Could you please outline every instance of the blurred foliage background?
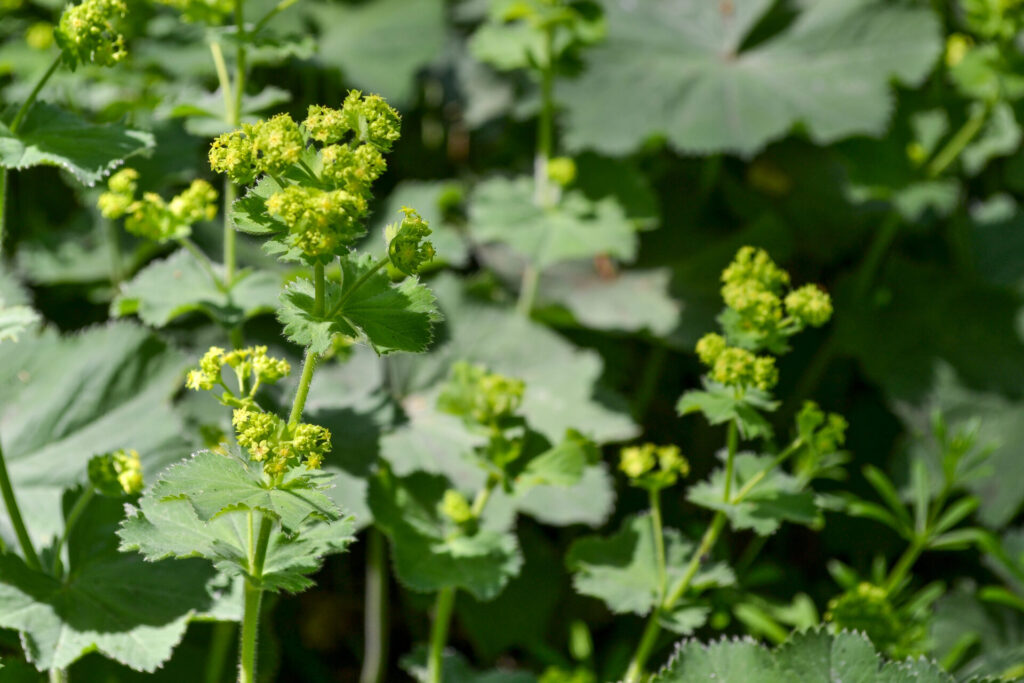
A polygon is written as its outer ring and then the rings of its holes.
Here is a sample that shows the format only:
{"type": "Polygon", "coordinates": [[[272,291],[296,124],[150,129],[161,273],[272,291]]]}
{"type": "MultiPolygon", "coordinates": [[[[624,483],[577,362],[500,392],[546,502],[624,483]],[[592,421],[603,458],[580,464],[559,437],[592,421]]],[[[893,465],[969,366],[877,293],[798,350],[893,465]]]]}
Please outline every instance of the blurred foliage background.
{"type": "MultiPolygon", "coordinates": [[[[434,350],[424,358],[379,359],[366,349],[343,349],[315,381],[309,407],[336,436],[330,464],[343,475],[338,501],[365,515],[365,477],[377,457],[399,470],[452,471],[453,429],[430,406],[451,361],[465,357],[527,380],[529,417],[548,435],[574,426],[605,445],[609,464],[619,444],[638,439],[679,444],[700,479],[711,469],[722,431],[676,415],[675,399],[701,375],[692,347],[720,310],[719,273],[742,244],[764,247],[801,282],[820,282],[835,298],[834,323],[801,336],[780,365],[782,407],[772,418],[782,433],[805,398],[849,420],[850,479],[834,486],[871,496],[860,468],[873,464],[904,485],[913,453],[936,447],[929,422],[938,410],[953,429],[978,421],[978,442],[992,451],[988,470],[967,485],[981,499],[977,520],[1019,551],[1024,447],[1024,210],[1024,157],[1020,152],[1024,104],[1023,3],[1013,0],[608,0],[586,8],[590,21],[554,60],[551,154],[566,158],[562,207],[554,216],[533,208],[531,182],[546,100],[533,35],[496,21],[483,0],[302,0],[274,17],[249,55],[252,70],[242,111],[250,119],[285,110],[301,120],[312,102],[336,106],[350,87],[382,94],[403,114],[403,134],[382,180],[370,240],[404,203],[418,208],[435,229],[438,258],[428,280],[447,318],[434,350]],[[532,316],[516,313],[516,298],[537,277],[532,316]]],[[[44,341],[80,362],[112,317],[138,317],[154,334],[122,352],[176,367],[224,338],[195,302],[147,288],[145,272],[170,252],[120,232],[94,209],[100,188],[81,184],[60,168],[42,167],[11,174],[0,293],[8,304],[30,303],[65,341],[44,341]]],[[[535,671],[585,660],[606,680],[626,664],[642,621],[609,614],[599,602],[573,594],[563,560],[569,542],[595,528],[612,529],[646,501],[609,467],[603,478],[559,501],[535,501],[535,517],[565,524],[556,530],[526,520],[517,530],[526,560],[521,576],[493,603],[460,598],[451,642],[479,668],[497,665],[535,671]]],[[[209,139],[226,130],[210,41],[230,45],[231,31],[184,20],[172,7],[136,1],[129,10],[129,58],[116,68],[58,71],[39,97],[96,120],[152,132],[156,145],[129,160],[147,189],[169,195],[199,176],[216,183],[205,160],[209,139]]],[[[742,568],[740,588],[716,594],[712,618],[697,636],[747,633],[772,640],[788,609],[822,611],[838,590],[827,566],[835,558],[867,576],[877,555],[894,559],[903,542],[875,522],[836,513],[817,531],[789,526],[765,543],[742,533],[730,535],[723,552],[742,568]],[[750,603],[743,589],[756,589],[766,599],[750,603]]],[[[921,649],[961,673],[1000,673],[1024,662],[1024,583],[1002,564],[973,548],[921,558],[917,582],[943,585],[921,649]],[[998,595],[978,589],[994,582],[1010,586],[998,595]]],[[[268,680],[357,681],[363,645],[365,541],[350,554],[327,562],[313,591],[273,603],[272,630],[265,634],[268,680]]],[[[8,119],[53,57],[52,26],[64,6],[56,0],[0,0],[0,93],[8,119]]],[[[152,444],[178,456],[200,445],[193,433],[217,433],[208,405],[179,393],[140,409],[139,415],[169,415],[186,427],[152,444]]],[[[426,598],[392,585],[392,662],[427,638],[426,598]]],[[[159,680],[201,679],[218,626],[197,623],[159,680]]],[[[9,349],[0,356],[1,432],[30,420],[12,377],[26,361],[9,349]]],[[[256,298],[245,325],[246,337],[288,353],[268,301],[256,298]]],[[[77,681],[134,680],[133,675],[93,655],[72,670],[77,681]]],[[[683,496],[666,495],[666,518],[682,529],[702,527],[683,496]]],[[[288,278],[290,273],[241,235],[240,261],[288,278]]],[[[210,254],[220,249],[218,222],[198,226],[194,238],[210,254]]],[[[30,486],[52,462],[22,467],[23,486],[30,486]]],[[[273,3],[246,0],[246,17],[261,17],[273,3]]],[[[14,451],[34,452],[24,434],[14,451]]],[[[386,680],[402,680],[397,664],[386,680]]]]}

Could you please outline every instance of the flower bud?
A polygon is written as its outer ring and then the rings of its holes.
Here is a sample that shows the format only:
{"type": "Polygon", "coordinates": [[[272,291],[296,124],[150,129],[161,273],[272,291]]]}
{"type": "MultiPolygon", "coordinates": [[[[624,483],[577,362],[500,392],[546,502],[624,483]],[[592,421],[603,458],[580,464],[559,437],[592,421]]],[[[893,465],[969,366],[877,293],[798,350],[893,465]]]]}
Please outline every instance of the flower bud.
{"type": "Polygon", "coordinates": [[[101,66],[112,66],[126,57],[124,36],[118,30],[117,23],[127,15],[127,6],[124,0],[84,0],[81,4],[68,7],[64,12],[54,33],[55,38],[63,53],[64,59],[73,70],[79,63],[91,63],[101,66]]]}
{"type": "Polygon", "coordinates": [[[435,254],[432,243],[424,239],[432,233],[428,225],[415,210],[403,206],[405,215],[400,224],[389,224],[385,230],[385,237],[388,247],[388,255],[392,265],[406,275],[415,275],[424,263],[431,261],[435,254]]]}
{"type": "Polygon", "coordinates": [[[461,492],[453,489],[448,489],[445,492],[439,507],[441,514],[448,518],[453,522],[460,525],[465,524],[473,520],[474,516],[469,502],[461,492]]]}

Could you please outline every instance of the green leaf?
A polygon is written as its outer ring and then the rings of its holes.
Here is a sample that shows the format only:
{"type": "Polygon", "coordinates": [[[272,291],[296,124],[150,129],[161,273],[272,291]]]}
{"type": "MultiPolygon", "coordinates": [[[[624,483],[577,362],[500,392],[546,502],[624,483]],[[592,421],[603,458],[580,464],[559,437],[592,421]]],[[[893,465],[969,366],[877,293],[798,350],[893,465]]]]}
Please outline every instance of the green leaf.
{"type": "Polygon", "coordinates": [[[21,631],[26,656],[40,669],[63,668],[93,649],[134,669],[151,672],[163,664],[183,636],[191,615],[206,609],[212,602],[205,586],[213,574],[203,563],[153,564],[136,555],[118,553],[114,529],[122,514],[120,502],[93,498],[69,539],[69,571],[64,581],[27,567],[18,556],[0,553],[0,626],[21,631]]]}
{"type": "Polygon", "coordinates": [[[750,155],[800,124],[814,142],[825,143],[856,134],[882,134],[893,106],[889,83],[895,80],[914,86],[928,74],[942,47],[940,26],[933,12],[878,2],[819,1],[810,4],[785,28],[745,49],[745,43],[773,4],[770,0],[739,0],[723,5],[713,2],[680,3],[670,0],[629,3],[604,0],[609,31],[607,40],[586,54],[587,67],[581,77],[558,87],[568,118],[567,143],[572,149],[590,148],[620,155],[634,150],[652,135],[663,135],[680,151],[705,153],[730,152],[750,155]]]}
{"type": "Polygon", "coordinates": [[[735,420],[743,437],[750,440],[759,437],[770,437],[772,433],[771,426],[759,411],[774,411],[779,405],[762,392],[749,388],[742,397],[737,397],[733,389],[709,380],[704,380],[705,391],[692,390],[685,392],[680,398],[676,406],[678,414],[682,416],[699,411],[712,425],[722,424],[735,420]]]}
{"type": "Polygon", "coordinates": [[[176,318],[191,312],[200,311],[227,327],[232,327],[254,316],[275,310],[280,289],[279,278],[272,273],[264,271],[242,271],[237,276],[230,293],[221,288],[191,254],[184,250],[180,250],[165,259],[153,262],[135,276],[131,281],[124,283],[111,305],[111,315],[116,317],[137,314],[144,323],[156,327],[164,327],[176,318]]]}
{"type": "MultiPolygon", "coordinates": [[[[537,677],[528,672],[496,669],[481,672],[474,669],[463,656],[447,649],[442,656],[442,680],[446,683],[537,683],[537,677]]],[[[400,660],[400,667],[407,672],[413,680],[422,683],[429,683],[430,679],[427,664],[427,653],[425,649],[418,649],[400,660]]]]}
{"type": "MultiPolygon", "coordinates": [[[[750,529],[759,535],[765,536],[773,534],[783,521],[807,525],[819,524],[822,518],[815,501],[814,492],[804,489],[799,480],[777,468],[772,469],[740,503],[724,503],[725,471],[721,468],[714,471],[708,480],[696,484],[690,488],[687,498],[690,502],[709,509],[725,512],[734,529],[750,529]]],[[[733,496],[750,479],[773,463],[772,456],[760,456],[749,453],[738,453],[735,458],[734,469],[733,496]]]]}
{"type": "MultiPolygon", "coordinates": [[[[118,531],[122,551],[138,551],[150,562],[174,558],[202,557],[213,562],[218,570],[230,576],[246,576],[248,572],[249,512],[238,510],[225,512],[208,521],[202,521],[189,501],[181,499],[162,500],[152,492],[141,498],[137,508],[129,506],[129,515],[118,531]]],[[[260,585],[267,590],[298,592],[312,586],[312,581],[306,576],[320,569],[324,555],[343,552],[354,539],[352,517],[344,517],[330,522],[309,516],[292,534],[276,532],[271,535],[260,585]]]]}
{"type": "Polygon", "coordinates": [[[469,208],[470,233],[473,238],[484,243],[498,243],[507,245],[535,266],[542,269],[560,262],[589,258],[601,254],[628,261],[634,260],[637,248],[636,227],[626,216],[620,205],[611,196],[593,202],[576,189],[567,191],[556,206],[546,209],[538,208],[533,199],[533,181],[521,176],[517,179],[493,178],[479,184],[474,191],[469,208]]]}
{"type": "Polygon", "coordinates": [[[32,308],[23,305],[5,306],[1,297],[0,300],[0,342],[9,341],[17,342],[20,335],[40,321],[40,317],[32,308]]]}
{"type": "Polygon", "coordinates": [[[204,451],[195,454],[189,459],[173,465],[163,472],[150,494],[160,500],[184,498],[190,502],[201,520],[208,521],[227,511],[236,510],[258,510],[273,516],[288,531],[296,530],[310,517],[333,522],[341,517],[340,512],[329,498],[308,478],[301,476],[288,477],[280,486],[270,487],[263,482],[261,466],[257,463],[255,471],[235,457],[204,451]]]}
{"type": "Polygon", "coordinates": [[[1006,102],[1000,101],[994,105],[980,133],[960,154],[964,168],[970,176],[978,175],[992,159],[1012,154],[1020,147],[1022,133],[1014,114],[1013,107],[1006,102]]]}
{"type": "Polygon", "coordinates": [[[417,72],[442,54],[446,39],[444,2],[440,0],[419,0],[411,4],[403,0],[376,0],[362,5],[319,5],[312,11],[317,26],[324,27],[319,42],[321,59],[328,68],[342,68],[348,81],[356,87],[382,94],[389,100],[400,104],[409,102],[414,94],[413,80],[417,72]]]}
{"type": "Polygon", "coordinates": [[[546,485],[560,487],[569,487],[578,483],[582,478],[587,467],[600,461],[600,454],[595,444],[574,430],[569,430],[561,442],[531,459],[526,465],[522,473],[517,476],[515,484],[517,493],[523,493],[536,486],[546,485]]]}
{"type": "Polygon", "coordinates": [[[90,186],[103,179],[127,158],[154,146],[154,138],[148,133],[127,129],[118,125],[98,125],[90,123],[75,114],[44,103],[36,103],[24,120],[17,133],[12,133],[8,127],[0,122],[0,167],[17,170],[42,165],[58,166],[70,172],[82,183],[90,186]]]}
{"type": "Polygon", "coordinates": [[[282,304],[277,316],[285,327],[285,334],[298,345],[310,347],[315,354],[328,350],[335,333],[366,342],[381,356],[396,351],[424,352],[433,340],[433,327],[441,318],[430,290],[413,277],[407,278],[394,286],[383,270],[374,271],[375,263],[371,256],[341,258],[343,284],[328,280],[325,291],[325,313],[319,316],[313,312],[315,303],[313,282],[305,279],[296,280],[281,295],[282,304]]]}
{"type": "Polygon", "coordinates": [[[161,469],[189,454],[189,445],[182,437],[185,431],[169,399],[180,388],[186,359],[142,327],[122,321],[63,338],[49,330],[16,344],[0,344],[0,431],[5,457],[26,523],[38,547],[44,547],[63,527],[59,503],[63,489],[87,481],[87,464],[90,456],[122,449],[136,449],[140,454],[145,477],[151,482],[161,469]]]}
{"type": "Polygon", "coordinates": [[[376,524],[390,538],[396,577],[409,589],[420,592],[434,592],[450,587],[466,590],[479,600],[488,600],[497,596],[512,577],[518,574],[523,561],[514,535],[483,527],[470,535],[458,532],[438,513],[438,505],[450,485],[444,477],[419,473],[400,479],[385,471],[370,482],[369,502],[376,524]]]}
{"type": "Polygon", "coordinates": [[[715,680],[724,683],[844,683],[858,681],[877,683],[953,683],[955,679],[933,662],[924,659],[884,662],[864,634],[847,632],[832,634],[823,628],[795,634],[776,650],[769,650],[752,640],[721,640],[705,645],[692,640],[681,643],[668,665],[653,679],[653,683],[688,683],[695,681],[715,680]]]}
{"type": "MultiPolygon", "coordinates": [[[[626,519],[618,532],[607,538],[592,536],[575,541],[570,548],[565,561],[573,576],[573,585],[577,592],[601,599],[615,613],[631,612],[640,615],[647,615],[661,600],[656,550],[651,518],[645,514],[626,519]]],[[[665,529],[665,538],[668,591],[681,580],[696,547],[674,529],[665,529]]],[[[713,585],[728,585],[734,580],[731,571],[723,565],[713,564],[702,567],[692,580],[691,587],[697,593],[713,585]]]]}

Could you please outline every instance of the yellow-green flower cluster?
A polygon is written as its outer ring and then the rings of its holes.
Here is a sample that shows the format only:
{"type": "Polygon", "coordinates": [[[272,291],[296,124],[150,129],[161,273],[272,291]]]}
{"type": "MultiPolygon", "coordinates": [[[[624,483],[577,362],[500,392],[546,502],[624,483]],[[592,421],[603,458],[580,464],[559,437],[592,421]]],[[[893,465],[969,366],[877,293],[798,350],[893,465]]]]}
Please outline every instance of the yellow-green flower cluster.
{"type": "Polygon", "coordinates": [[[709,375],[715,382],[740,389],[754,387],[763,391],[767,391],[774,387],[779,379],[774,357],[766,355],[757,355],[745,349],[729,346],[723,336],[711,332],[700,339],[696,348],[699,359],[710,369],[709,375]]]}
{"type": "Polygon", "coordinates": [[[273,384],[290,373],[290,365],[287,360],[270,357],[266,346],[255,346],[242,349],[227,351],[219,347],[211,347],[200,360],[198,369],[190,370],[186,380],[186,387],[195,390],[212,390],[215,385],[223,385],[222,370],[226,365],[234,370],[240,392],[252,396],[262,384],[273,384]]]}
{"type": "Polygon", "coordinates": [[[832,304],[828,295],[815,285],[809,284],[786,293],[790,283],[789,274],[777,266],[764,250],[747,246],[740,249],[733,261],[723,272],[721,292],[728,310],[723,317],[723,324],[733,329],[741,341],[738,345],[754,350],[765,346],[777,351],[784,350],[784,340],[808,326],[823,326],[832,316],[832,304]]]}
{"type": "Polygon", "coordinates": [[[156,0],[161,4],[169,6],[181,12],[184,19],[190,22],[199,22],[214,25],[220,25],[224,18],[232,13],[234,6],[233,0],[156,0]]]}
{"type": "Polygon", "coordinates": [[[232,421],[239,445],[247,450],[252,460],[262,463],[264,472],[273,477],[280,477],[291,467],[303,464],[310,469],[317,469],[322,465],[324,457],[331,449],[331,436],[329,430],[321,426],[303,423],[290,426],[276,415],[256,409],[238,408],[233,413],[232,421]]]}
{"type": "Polygon", "coordinates": [[[363,235],[361,218],[365,216],[368,204],[364,196],[352,194],[342,189],[328,190],[298,185],[291,185],[272,195],[266,200],[266,208],[269,214],[275,216],[289,226],[289,244],[311,258],[322,258],[331,256],[341,248],[350,245],[363,235]]]}
{"type": "Polygon", "coordinates": [[[688,476],[690,469],[687,459],[683,457],[678,447],[674,445],[659,446],[649,443],[623,448],[620,452],[620,460],[619,469],[629,477],[635,485],[651,489],[661,489],[675,484],[679,478],[688,476]]]}
{"type": "Polygon", "coordinates": [[[521,406],[525,387],[522,381],[499,374],[488,372],[483,365],[474,365],[461,361],[453,365],[450,378],[438,399],[438,404],[441,409],[464,418],[477,424],[495,427],[505,420],[514,416],[521,406]]]}
{"type": "Polygon", "coordinates": [[[134,495],[140,493],[144,486],[143,475],[139,453],[133,449],[123,449],[91,458],[88,464],[88,476],[91,485],[103,495],[110,497],[119,497],[125,495],[134,495]]]}
{"type": "Polygon", "coordinates": [[[127,6],[124,0],[84,0],[81,4],[70,6],[62,14],[55,32],[55,38],[63,54],[64,60],[73,69],[80,63],[91,63],[102,66],[112,66],[126,57],[125,38],[120,32],[116,24],[127,15],[127,6]]]}
{"type": "Polygon", "coordinates": [[[467,524],[475,519],[470,503],[462,493],[454,489],[447,489],[439,505],[439,509],[442,515],[446,517],[456,524],[461,525],[467,524]]]}
{"type": "Polygon", "coordinates": [[[830,297],[814,284],[808,284],[792,291],[785,297],[785,306],[788,314],[799,320],[805,325],[819,327],[828,322],[832,315],[833,310],[830,297]]]}
{"type": "Polygon", "coordinates": [[[406,275],[415,275],[423,264],[432,260],[435,254],[432,243],[423,239],[430,235],[431,231],[426,221],[421,218],[417,212],[408,207],[402,207],[405,216],[399,224],[389,224],[385,230],[385,238],[388,245],[388,255],[392,265],[406,275]]]}
{"type": "Polygon", "coordinates": [[[818,405],[812,401],[806,401],[796,418],[797,428],[800,436],[809,448],[816,453],[823,454],[833,453],[842,447],[845,442],[845,435],[848,424],[847,420],[837,413],[826,413],[820,409],[818,405]]]}
{"type": "Polygon", "coordinates": [[[125,169],[113,175],[108,182],[108,190],[99,197],[97,205],[104,216],[114,220],[126,216],[125,228],[128,232],[153,241],[162,242],[189,236],[192,225],[203,220],[211,220],[216,216],[218,192],[205,180],[194,180],[186,190],[172,198],[169,203],[157,194],[150,192],[144,193],[141,199],[136,199],[138,173],[133,169],[125,169]]]}
{"type": "Polygon", "coordinates": [[[270,175],[278,186],[265,199],[267,212],[286,226],[288,233],[282,237],[286,249],[295,250],[307,260],[322,263],[351,246],[364,233],[363,224],[368,208],[372,183],[386,170],[385,154],[399,135],[399,115],[378,96],[363,96],[359,91],[351,91],[339,110],[313,105],[301,127],[285,113],[218,137],[211,146],[209,160],[213,171],[226,174],[236,184],[247,185],[264,175],[270,175]]]}
{"type": "Polygon", "coordinates": [[[363,96],[359,90],[352,90],[347,96],[340,109],[333,109],[317,105],[310,106],[303,126],[313,139],[326,144],[338,142],[351,136],[356,141],[370,144],[383,152],[388,152],[400,136],[400,116],[382,97],[375,95],[363,96]]]}

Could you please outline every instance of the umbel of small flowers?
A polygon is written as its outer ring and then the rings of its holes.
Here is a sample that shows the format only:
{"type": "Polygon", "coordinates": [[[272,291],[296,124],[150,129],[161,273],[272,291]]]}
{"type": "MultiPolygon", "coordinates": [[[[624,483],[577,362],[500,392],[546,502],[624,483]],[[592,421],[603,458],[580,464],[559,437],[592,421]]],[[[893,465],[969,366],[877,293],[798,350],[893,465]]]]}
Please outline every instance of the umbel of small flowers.
{"type": "MultiPolygon", "coordinates": [[[[213,141],[209,154],[211,168],[238,185],[258,184],[246,199],[260,201],[281,234],[267,245],[283,260],[300,260],[310,264],[326,264],[334,256],[343,255],[366,233],[363,223],[368,211],[372,183],[387,169],[384,156],[400,136],[400,116],[380,97],[351,90],[339,110],[317,105],[309,107],[306,119],[300,124],[284,113],[225,134],[213,141]]],[[[433,250],[413,247],[411,237],[413,233],[430,234],[424,222],[409,209],[401,227],[391,234],[394,252],[403,258],[408,273],[433,256],[433,250]]]]}
{"type": "Polygon", "coordinates": [[[673,486],[681,478],[688,477],[690,470],[690,464],[676,445],[656,445],[649,442],[641,445],[625,447],[620,452],[620,461],[619,468],[630,480],[633,485],[651,491],[655,491],[673,486]]]}
{"type": "Polygon", "coordinates": [[[718,318],[724,334],[710,333],[699,340],[695,349],[701,362],[709,368],[709,379],[742,392],[750,387],[767,392],[778,382],[778,373],[773,355],[757,353],[763,350],[776,355],[789,351],[788,338],[808,327],[819,327],[827,323],[833,313],[830,296],[813,283],[791,290],[789,274],[777,266],[764,250],[746,246],[739,250],[731,264],[723,271],[721,292],[726,308],[718,318]]]}
{"type": "Polygon", "coordinates": [[[304,465],[309,469],[318,469],[331,448],[330,431],[321,426],[297,422],[293,425],[273,413],[264,411],[255,400],[259,387],[272,384],[289,374],[290,366],[286,360],[269,357],[265,346],[256,346],[227,352],[220,347],[212,347],[200,360],[199,367],[188,373],[186,384],[189,389],[210,391],[220,386],[224,392],[218,397],[221,403],[234,409],[232,420],[238,444],[247,451],[251,460],[261,463],[265,474],[273,480],[279,479],[292,467],[304,465]],[[226,368],[232,369],[238,390],[231,388],[224,379],[226,368]]]}
{"type": "Polygon", "coordinates": [[[133,496],[141,493],[144,483],[140,457],[138,451],[131,449],[123,449],[92,457],[88,464],[88,476],[91,484],[102,494],[109,497],[133,496]]]}
{"type": "Polygon", "coordinates": [[[108,191],[100,195],[97,204],[103,216],[112,219],[125,218],[125,228],[128,232],[143,238],[162,243],[171,240],[179,240],[190,237],[193,224],[206,220],[211,220],[216,216],[218,193],[210,184],[203,180],[196,180],[185,190],[167,202],[156,193],[148,192],[137,198],[139,174],[135,169],[127,168],[112,175],[108,181],[108,191]]]}
{"type": "Polygon", "coordinates": [[[64,11],[54,32],[55,39],[62,52],[63,59],[72,70],[80,63],[91,63],[101,66],[112,66],[124,59],[127,55],[124,38],[117,25],[126,17],[128,10],[125,0],[85,0],[81,4],[70,6],[64,11]]]}

